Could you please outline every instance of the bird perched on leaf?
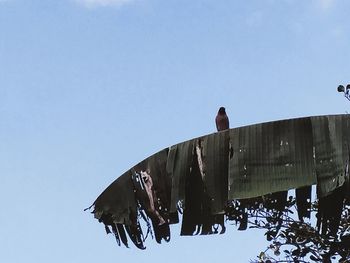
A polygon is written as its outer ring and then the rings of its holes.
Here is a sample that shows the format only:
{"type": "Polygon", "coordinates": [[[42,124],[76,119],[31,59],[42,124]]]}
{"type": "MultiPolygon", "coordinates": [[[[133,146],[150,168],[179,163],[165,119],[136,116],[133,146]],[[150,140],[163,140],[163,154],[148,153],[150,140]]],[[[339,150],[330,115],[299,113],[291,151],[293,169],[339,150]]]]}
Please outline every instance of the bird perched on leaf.
{"type": "Polygon", "coordinates": [[[227,115],[224,107],[220,107],[217,115],[215,120],[217,129],[217,131],[222,131],[228,129],[229,129],[229,119],[227,115]]]}

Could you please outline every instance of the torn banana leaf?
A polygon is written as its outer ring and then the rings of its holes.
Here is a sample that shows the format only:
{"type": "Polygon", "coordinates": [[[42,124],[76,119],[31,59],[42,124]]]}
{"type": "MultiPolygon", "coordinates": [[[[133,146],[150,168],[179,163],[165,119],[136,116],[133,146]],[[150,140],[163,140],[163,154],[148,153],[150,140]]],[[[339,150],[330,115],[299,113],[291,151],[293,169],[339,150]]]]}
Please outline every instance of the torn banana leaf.
{"type": "MultiPolygon", "coordinates": [[[[231,129],[203,136],[171,146],[154,154],[128,170],[103,191],[93,204],[95,218],[104,223],[107,231],[111,228],[119,243],[120,239],[127,244],[125,231],[136,247],[143,248],[145,239],[148,235],[154,235],[157,242],[170,240],[170,224],[179,222],[178,212],[183,213],[181,235],[224,233],[225,230],[224,219],[228,202],[234,200],[242,200],[245,205],[266,195],[274,197],[279,208],[285,203],[286,191],[297,188],[297,204],[300,218],[308,216],[306,200],[311,196],[311,185],[317,185],[317,198],[325,198],[344,185],[344,189],[349,189],[348,171],[350,140],[350,115],[328,115],[275,121],[231,129]],[[141,228],[140,218],[147,223],[146,231],[141,228]]],[[[241,223],[241,229],[246,229],[246,222],[241,223]]]]}

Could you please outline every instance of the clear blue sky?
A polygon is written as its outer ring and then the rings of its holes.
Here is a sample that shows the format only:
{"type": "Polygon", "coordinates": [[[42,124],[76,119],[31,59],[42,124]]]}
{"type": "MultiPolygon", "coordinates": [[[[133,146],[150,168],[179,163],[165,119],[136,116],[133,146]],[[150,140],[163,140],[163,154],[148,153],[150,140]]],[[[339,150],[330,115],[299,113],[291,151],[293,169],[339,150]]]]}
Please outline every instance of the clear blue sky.
{"type": "Polygon", "coordinates": [[[173,263],[194,261],[201,262],[247,262],[266,246],[262,233],[251,230],[241,233],[230,227],[226,235],[211,237],[179,237],[179,227],[173,228],[173,237],[169,244],[159,245],[149,239],[146,251],[117,247],[113,237],[105,235],[104,228],[87,212],[83,212],[107,186],[128,168],[164,147],[215,131],[214,119],[219,106],[225,106],[233,127],[272,120],[303,116],[340,113],[350,110],[350,103],[335,90],[338,85],[350,83],[350,27],[349,18],[350,2],[346,0],[251,0],[245,1],[193,0],[0,0],[0,200],[2,200],[0,222],[0,262],[12,263],[25,262],[45,263],[114,262],[162,262],[173,263]]]}

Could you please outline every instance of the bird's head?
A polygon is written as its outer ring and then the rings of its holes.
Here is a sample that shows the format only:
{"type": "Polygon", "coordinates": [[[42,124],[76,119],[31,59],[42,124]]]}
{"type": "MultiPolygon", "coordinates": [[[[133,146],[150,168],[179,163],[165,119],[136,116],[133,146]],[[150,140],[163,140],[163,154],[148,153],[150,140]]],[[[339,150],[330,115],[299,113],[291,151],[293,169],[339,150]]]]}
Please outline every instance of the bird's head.
{"type": "Polygon", "coordinates": [[[220,107],[218,113],[221,114],[226,114],[225,109],[225,107],[220,107]]]}

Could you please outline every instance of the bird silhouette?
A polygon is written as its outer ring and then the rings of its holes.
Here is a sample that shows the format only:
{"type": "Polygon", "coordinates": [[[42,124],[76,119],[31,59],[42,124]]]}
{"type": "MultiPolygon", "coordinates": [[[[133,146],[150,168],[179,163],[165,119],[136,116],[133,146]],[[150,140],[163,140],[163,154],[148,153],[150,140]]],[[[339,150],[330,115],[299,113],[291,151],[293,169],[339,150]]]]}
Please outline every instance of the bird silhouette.
{"type": "Polygon", "coordinates": [[[228,129],[229,129],[229,119],[227,115],[224,107],[220,107],[216,117],[215,119],[217,130],[218,131],[222,131],[228,129]]]}

